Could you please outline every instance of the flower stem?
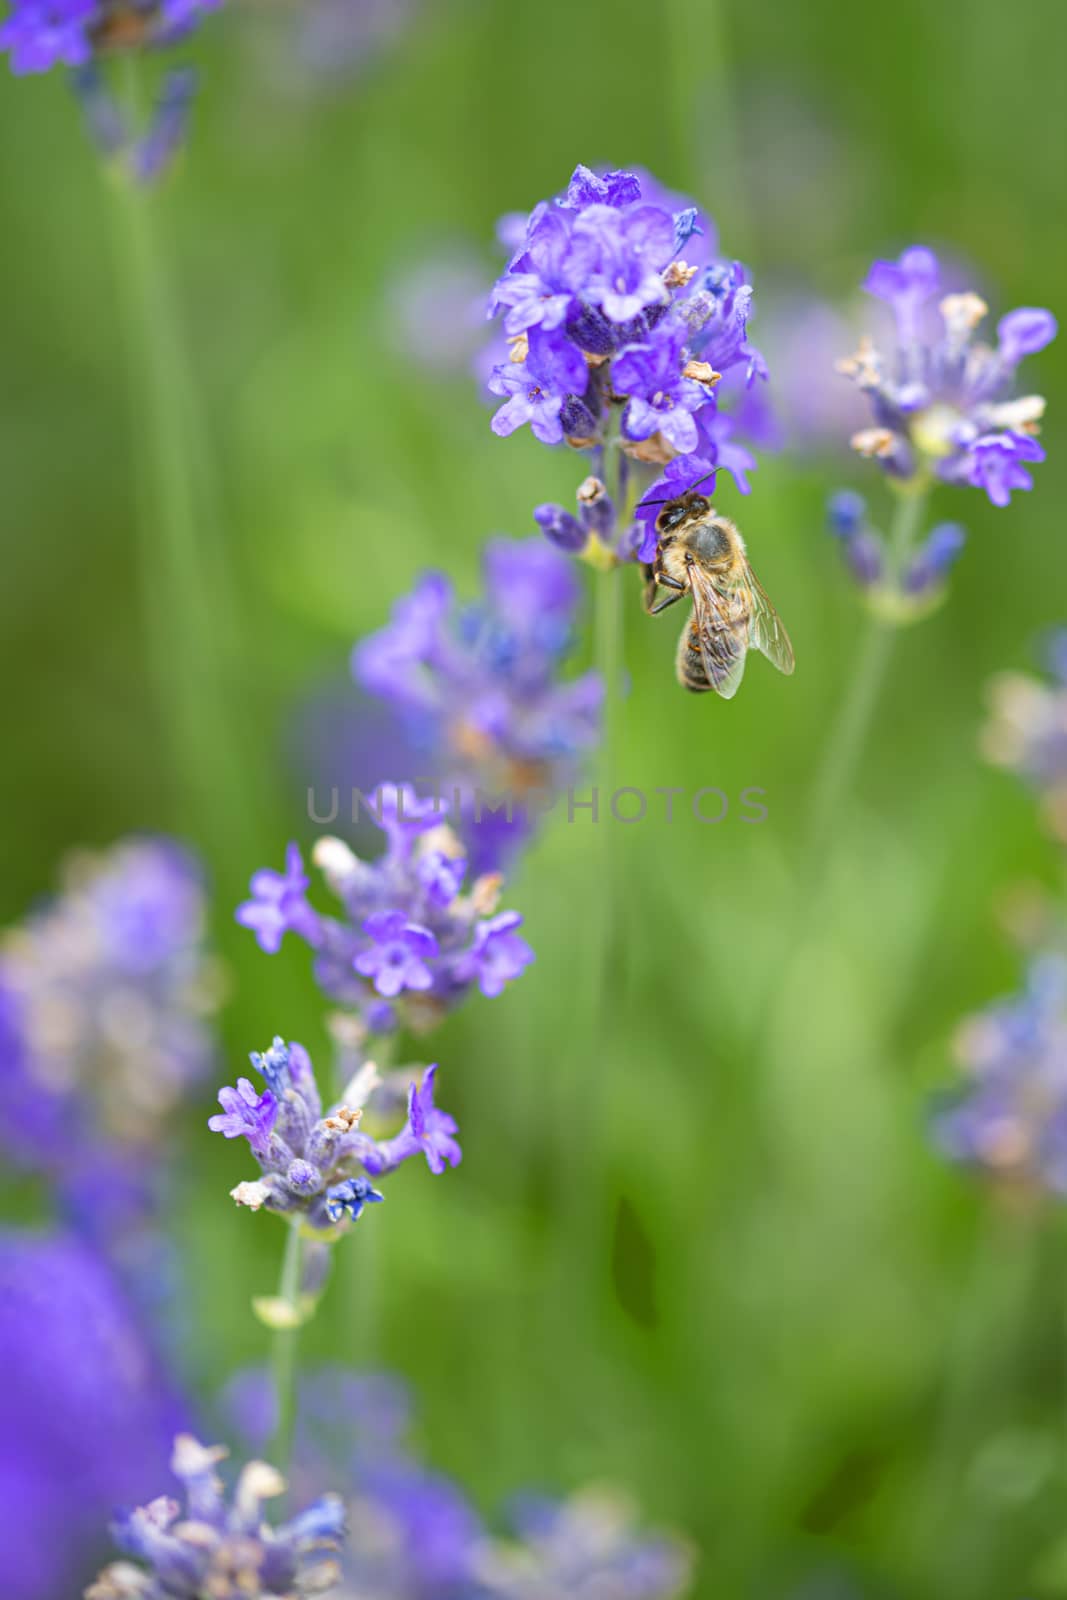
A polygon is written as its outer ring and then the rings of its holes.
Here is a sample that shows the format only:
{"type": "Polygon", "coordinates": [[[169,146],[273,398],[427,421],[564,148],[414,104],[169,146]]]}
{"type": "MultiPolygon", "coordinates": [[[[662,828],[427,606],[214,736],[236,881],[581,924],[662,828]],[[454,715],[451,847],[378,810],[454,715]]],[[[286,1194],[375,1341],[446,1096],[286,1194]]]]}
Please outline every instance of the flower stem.
{"type": "MultiPolygon", "coordinates": [[[[821,869],[839,812],[851,789],[888,670],[897,626],[878,615],[871,616],[849,692],[830,738],[814,789],[807,839],[809,874],[821,869]]],[[[893,577],[901,572],[921,526],[927,495],[925,490],[899,495],[890,535],[890,564],[893,577]]]]}
{"type": "MultiPolygon", "coordinates": [[[[241,765],[234,750],[234,729],[224,710],[222,658],[233,647],[234,610],[226,572],[221,531],[205,483],[206,452],[173,295],[155,227],[158,197],[122,170],[113,176],[116,261],[128,351],[134,431],[133,445],[141,542],[141,581],[150,673],[183,799],[204,836],[226,846],[247,835],[241,765]]],[[[132,120],[137,118],[139,97],[135,62],[127,62],[127,96],[132,120]]]]}
{"type": "Polygon", "coordinates": [[[292,1324],[276,1329],[273,1340],[272,1367],[276,1411],[275,1432],[271,1453],[274,1464],[283,1473],[288,1471],[291,1456],[296,1407],[296,1362],[301,1310],[301,1272],[303,1253],[303,1237],[299,1220],[289,1223],[279,1282],[279,1300],[292,1311],[292,1324]]]}

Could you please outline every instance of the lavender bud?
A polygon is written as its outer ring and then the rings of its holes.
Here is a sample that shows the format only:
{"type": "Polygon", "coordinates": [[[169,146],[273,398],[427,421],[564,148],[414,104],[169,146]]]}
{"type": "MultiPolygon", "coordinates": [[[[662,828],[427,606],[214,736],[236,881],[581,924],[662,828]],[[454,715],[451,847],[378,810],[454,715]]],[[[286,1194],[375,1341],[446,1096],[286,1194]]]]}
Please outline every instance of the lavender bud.
{"type": "Polygon", "coordinates": [[[580,523],[587,533],[598,537],[605,543],[611,543],[615,527],[615,507],[602,481],[592,476],[585,479],[577,491],[580,523]]]}
{"type": "Polygon", "coordinates": [[[560,413],[560,420],[565,435],[572,440],[591,440],[597,436],[599,428],[598,420],[585,402],[572,393],[563,402],[560,413]]]}
{"type": "Polygon", "coordinates": [[[304,1159],[295,1159],[290,1163],[287,1173],[287,1181],[293,1192],[299,1196],[308,1196],[317,1192],[322,1186],[322,1176],[317,1167],[304,1159]]]}
{"type": "Polygon", "coordinates": [[[866,525],[866,502],[863,496],[852,490],[841,490],[834,493],[829,499],[827,505],[827,518],[829,530],[834,536],[847,540],[852,538],[866,525]]]}
{"type": "Polygon", "coordinates": [[[583,549],[587,541],[587,531],[573,514],[558,504],[546,503],[535,508],[533,513],[534,519],[550,542],[568,553],[576,553],[583,549]]]}
{"type": "Polygon", "coordinates": [[[851,574],[862,587],[870,587],[880,582],[884,571],[884,552],[881,539],[877,535],[862,529],[845,543],[845,557],[851,574]]]}
{"type": "Polygon", "coordinates": [[[966,538],[965,531],[958,524],[947,523],[936,526],[905,572],[902,582],[903,591],[912,597],[924,594],[943,582],[950,568],[961,552],[966,538]]]}

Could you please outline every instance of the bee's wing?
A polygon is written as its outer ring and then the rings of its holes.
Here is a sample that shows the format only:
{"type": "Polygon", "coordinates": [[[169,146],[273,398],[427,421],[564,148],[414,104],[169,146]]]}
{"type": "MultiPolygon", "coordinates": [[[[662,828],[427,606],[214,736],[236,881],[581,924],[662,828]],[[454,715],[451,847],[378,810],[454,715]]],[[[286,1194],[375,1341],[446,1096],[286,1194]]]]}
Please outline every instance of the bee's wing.
{"type": "Polygon", "coordinates": [[[704,671],[712,687],[722,698],[729,699],[734,697],[742,681],[748,645],[737,623],[731,595],[722,593],[700,568],[694,565],[689,568],[690,587],[693,600],[694,614],[704,671]]]}
{"type": "Polygon", "coordinates": [[[792,674],[795,667],[795,656],[789,637],[773,605],[750,567],[746,564],[745,580],[750,590],[750,618],[748,634],[749,645],[758,650],[783,674],[792,674]]]}

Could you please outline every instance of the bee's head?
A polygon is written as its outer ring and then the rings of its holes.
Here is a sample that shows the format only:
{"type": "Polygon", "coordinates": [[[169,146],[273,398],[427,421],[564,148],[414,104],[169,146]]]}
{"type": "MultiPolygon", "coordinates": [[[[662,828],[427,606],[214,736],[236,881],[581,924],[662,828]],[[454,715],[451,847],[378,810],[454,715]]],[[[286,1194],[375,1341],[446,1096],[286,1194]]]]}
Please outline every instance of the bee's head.
{"type": "Polygon", "coordinates": [[[661,537],[676,533],[683,524],[693,519],[707,515],[710,509],[710,504],[706,498],[698,493],[691,491],[668,502],[660,513],[656,524],[657,532],[661,537]]]}

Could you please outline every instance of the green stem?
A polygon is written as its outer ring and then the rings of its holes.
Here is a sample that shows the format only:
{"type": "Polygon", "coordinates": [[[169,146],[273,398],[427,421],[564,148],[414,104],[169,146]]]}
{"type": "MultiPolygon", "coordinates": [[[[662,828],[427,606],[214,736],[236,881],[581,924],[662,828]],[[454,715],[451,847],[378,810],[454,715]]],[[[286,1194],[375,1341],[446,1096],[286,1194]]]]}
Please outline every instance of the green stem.
{"type": "MultiPolygon", "coordinates": [[[[807,857],[809,876],[824,865],[827,848],[843,803],[851,790],[890,663],[897,624],[872,613],[851,685],[828,745],[816,783],[809,822],[807,857]]],[[[901,573],[920,529],[927,498],[925,491],[900,495],[890,534],[890,577],[896,579],[901,573]]]]}
{"type": "MultiPolygon", "coordinates": [[[[234,618],[218,521],[205,488],[205,451],[174,299],[154,223],[159,197],[120,171],[112,180],[120,303],[125,318],[133,413],[133,455],[137,476],[143,605],[147,635],[146,648],[157,701],[182,793],[202,833],[228,846],[247,831],[241,767],[223,704],[221,658],[233,645],[234,618]]],[[[136,66],[127,67],[127,95],[133,118],[139,113],[136,66]]]]}
{"type": "Polygon", "coordinates": [[[279,1282],[279,1299],[292,1311],[292,1325],[278,1328],[273,1337],[272,1367],[276,1409],[275,1435],[271,1452],[273,1462],[282,1473],[289,1471],[296,1407],[296,1362],[301,1310],[301,1272],[303,1252],[303,1237],[299,1220],[289,1223],[279,1282]]]}

